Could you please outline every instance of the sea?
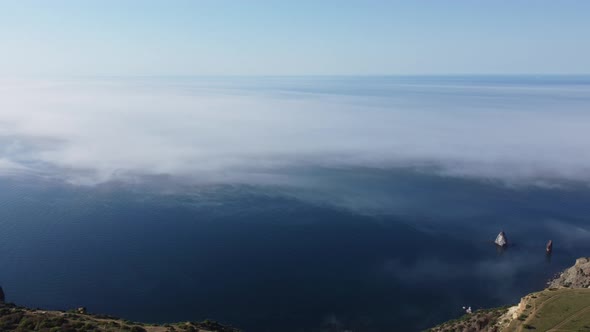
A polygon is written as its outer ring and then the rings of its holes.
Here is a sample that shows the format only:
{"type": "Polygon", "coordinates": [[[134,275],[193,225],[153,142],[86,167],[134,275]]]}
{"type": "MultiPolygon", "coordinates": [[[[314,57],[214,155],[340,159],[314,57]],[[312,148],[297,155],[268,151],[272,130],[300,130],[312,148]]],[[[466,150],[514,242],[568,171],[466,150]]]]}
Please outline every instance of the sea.
{"type": "Polygon", "coordinates": [[[90,311],[148,323],[213,320],[251,332],[348,331],[419,331],[464,314],[464,307],[479,309],[516,304],[523,295],[544,288],[548,280],[583,256],[590,256],[590,136],[590,76],[546,76],[215,77],[69,78],[0,82],[0,197],[0,284],[10,302],[33,308],[66,310],[84,306],[90,311]],[[503,230],[510,244],[500,249],[492,242],[503,230]],[[552,239],[554,251],[547,255],[545,245],[552,239]]]}

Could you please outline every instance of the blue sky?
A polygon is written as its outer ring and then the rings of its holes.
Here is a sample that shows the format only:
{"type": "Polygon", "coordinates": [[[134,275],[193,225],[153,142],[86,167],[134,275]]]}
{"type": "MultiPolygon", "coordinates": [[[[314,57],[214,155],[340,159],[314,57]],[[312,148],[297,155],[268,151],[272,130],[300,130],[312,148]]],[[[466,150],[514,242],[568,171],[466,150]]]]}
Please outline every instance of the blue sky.
{"type": "Polygon", "coordinates": [[[590,73],[590,35],[590,1],[497,0],[491,1],[306,1],[227,1],[221,0],[195,1],[60,1],[1,0],[0,5],[0,76],[71,75],[246,75],[449,74],[590,73]]]}

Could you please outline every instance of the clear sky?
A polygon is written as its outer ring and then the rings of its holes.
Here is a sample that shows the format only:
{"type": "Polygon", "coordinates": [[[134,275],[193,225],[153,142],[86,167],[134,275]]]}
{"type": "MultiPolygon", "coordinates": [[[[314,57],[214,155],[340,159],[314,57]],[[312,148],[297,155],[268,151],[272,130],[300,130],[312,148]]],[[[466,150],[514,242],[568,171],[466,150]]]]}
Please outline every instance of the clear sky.
{"type": "Polygon", "coordinates": [[[248,0],[139,1],[110,0],[90,1],[0,0],[0,76],[41,75],[246,75],[407,74],[447,74],[590,73],[590,1],[552,0],[429,1],[318,0],[276,1],[248,0]]]}

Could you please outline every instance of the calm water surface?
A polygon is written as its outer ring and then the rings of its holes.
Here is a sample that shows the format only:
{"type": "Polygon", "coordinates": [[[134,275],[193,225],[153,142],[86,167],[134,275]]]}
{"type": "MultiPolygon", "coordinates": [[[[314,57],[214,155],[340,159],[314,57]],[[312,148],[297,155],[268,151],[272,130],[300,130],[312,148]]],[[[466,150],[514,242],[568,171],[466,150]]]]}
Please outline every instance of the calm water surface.
{"type": "Polygon", "coordinates": [[[280,187],[244,186],[211,186],[159,191],[152,187],[111,184],[94,187],[81,187],[34,179],[3,179],[0,183],[0,279],[10,301],[29,306],[62,309],[85,305],[92,311],[120,316],[127,319],[154,322],[213,319],[254,331],[353,331],[418,330],[460,314],[460,306],[487,307],[513,303],[525,293],[541,288],[549,277],[590,251],[588,223],[590,191],[586,189],[516,189],[485,183],[424,175],[410,171],[322,170],[317,176],[325,179],[327,171],[341,184],[356,185],[358,174],[365,175],[365,186],[382,193],[383,187],[421,204],[398,213],[371,214],[311,201],[302,193],[280,187]],[[491,242],[499,229],[504,229],[515,246],[499,253],[491,242]],[[544,243],[553,238],[556,250],[550,258],[544,255],[544,243]]]}

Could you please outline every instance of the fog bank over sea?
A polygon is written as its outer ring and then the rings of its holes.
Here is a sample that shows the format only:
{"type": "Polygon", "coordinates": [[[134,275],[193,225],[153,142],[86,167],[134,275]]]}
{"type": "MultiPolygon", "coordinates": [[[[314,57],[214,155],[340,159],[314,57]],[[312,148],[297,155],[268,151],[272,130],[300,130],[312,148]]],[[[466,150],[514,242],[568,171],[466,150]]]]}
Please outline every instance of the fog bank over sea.
{"type": "Polygon", "coordinates": [[[0,80],[0,172],[24,172],[63,179],[71,183],[93,184],[114,180],[130,180],[142,175],[168,175],[200,183],[300,183],[287,176],[285,170],[303,167],[349,168],[362,167],[381,169],[408,167],[450,176],[491,179],[513,184],[558,184],[564,181],[588,182],[590,160],[587,135],[590,130],[590,76],[436,76],[438,77],[333,77],[119,78],[31,80],[0,80]]]}

